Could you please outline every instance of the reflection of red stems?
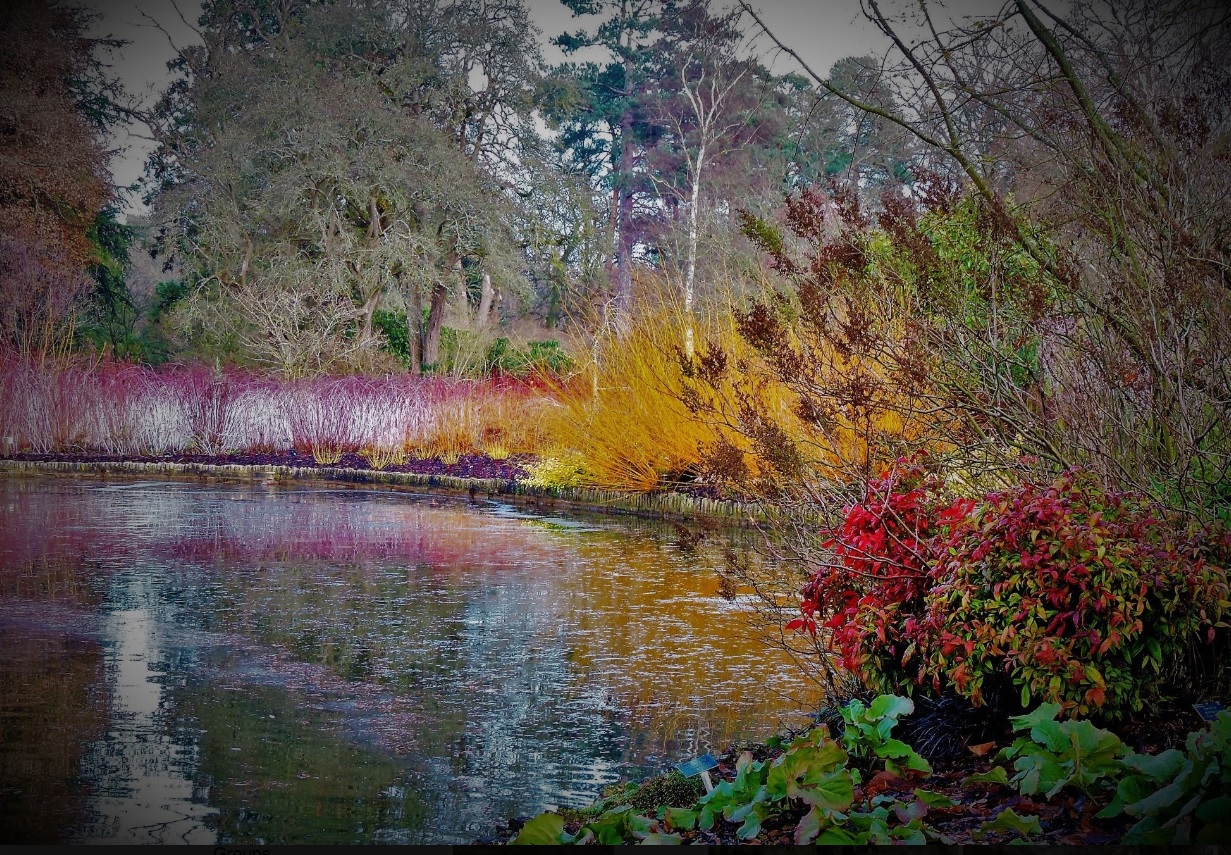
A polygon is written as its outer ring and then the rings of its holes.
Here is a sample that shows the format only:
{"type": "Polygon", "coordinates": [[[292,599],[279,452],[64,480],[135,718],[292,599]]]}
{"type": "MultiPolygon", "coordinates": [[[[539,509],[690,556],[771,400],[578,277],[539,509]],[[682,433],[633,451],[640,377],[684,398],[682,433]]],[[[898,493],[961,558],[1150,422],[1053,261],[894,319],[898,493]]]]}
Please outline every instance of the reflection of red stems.
{"type": "Polygon", "coordinates": [[[249,563],[327,561],[354,563],[402,561],[440,568],[491,567],[511,555],[540,555],[549,567],[567,559],[563,546],[543,537],[536,529],[478,523],[463,510],[406,503],[363,502],[341,503],[331,494],[316,502],[307,496],[275,502],[244,502],[240,491],[233,500],[222,500],[202,516],[199,497],[188,491],[169,490],[150,503],[159,509],[156,525],[127,508],[112,515],[107,512],[110,499],[94,494],[79,501],[65,501],[61,495],[16,494],[16,508],[0,515],[0,577],[56,556],[106,555],[118,560],[141,555],[174,564],[213,564],[217,559],[249,563]]]}
{"type": "Polygon", "coordinates": [[[155,369],[110,361],[96,363],[50,362],[39,364],[9,352],[0,352],[0,454],[19,452],[49,453],[83,451],[131,455],[175,453],[265,452],[294,448],[323,462],[366,448],[469,452],[481,449],[485,440],[498,439],[514,451],[535,451],[528,446],[539,428],[538,408],[547,404],[549,394],[538,384],[501,377],[481,381],[407,376],[378,378],[348,377],[286,381],[233,369],[218,370],[201,366],[155,369]]]}

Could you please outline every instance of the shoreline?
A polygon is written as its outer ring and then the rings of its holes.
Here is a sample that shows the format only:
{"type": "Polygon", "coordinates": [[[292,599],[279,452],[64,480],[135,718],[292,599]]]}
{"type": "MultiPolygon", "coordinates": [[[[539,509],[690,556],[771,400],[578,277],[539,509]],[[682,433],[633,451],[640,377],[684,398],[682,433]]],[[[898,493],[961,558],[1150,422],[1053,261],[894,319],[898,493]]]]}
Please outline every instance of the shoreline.
{"type": "Polygon", "coordinates": [[[515,478],[484,478],[326,466],[296,466],[237,463],[207,463],[133,459],[103,460],[29,460],[0,458],[0,475],[23,477],[54,475],[80,475],[103,478],[157,477],[238,483],[261,483],[266,485],[319,482],[365,488],[382,488],[494,499],[546,511],[575,510],[671,521],[706,519],[749,528],[756,520],[765,518],[763,510],[753,505],[668,492],[635,494],[584,488],[549,489],[528,486],[515,478]]]}

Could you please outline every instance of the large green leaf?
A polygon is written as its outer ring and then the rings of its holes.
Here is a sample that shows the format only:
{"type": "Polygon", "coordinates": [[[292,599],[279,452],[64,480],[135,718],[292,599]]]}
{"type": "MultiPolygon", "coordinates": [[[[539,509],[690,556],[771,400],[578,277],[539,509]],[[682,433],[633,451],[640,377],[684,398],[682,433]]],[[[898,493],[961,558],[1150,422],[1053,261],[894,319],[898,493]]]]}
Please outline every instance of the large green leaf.
{"type": "Polygon", "coordinates": [[[752,810],[748,815],[743,824],[736,832],[737,837],[742,840],[749,840],[756,837],[760,831],[761,827],[761,818],[756,810],[752,810]]]}
{"type": "Polygon", "coordinates": [[[671,833],[654,832],[646,835],[641,839],[641,845],[682,845],[682,835],[671,833]]]}
{"type": "Polygon", "coordinates": [[[559,815],[552,813],[543,813],[527,821],[517,835],[510,841],[510,845],[560,845],[560,837],[563,832],[563,820],[559,815]]]}
{"type": "Polygon", "coordinates": [[[697,811],[674,807],[667,807],[664,812],[663,818],[670,828],[674,830],[691,830],[696,826],[698,815],[697,811]]]}
{"type": "Polygon", "coordinates": [[[1018,772],[1014,779],[1020,793],[1028,795],[1051,792],[1062,786],[1068,779],[1068,773],[1050,754],[1040,753],[1019,758],[1013,765],[1018,772]]]}
{"type": "Polygon", "coordinates": [[[915,706],[911,699],[899,696],[883,694],[877,697],[868,708],[867,714],[869,718],[876,719],[884,717],[889,718],[896,718],[913,713],[915,706]]]}
{"type": "Polygon", "coordinates": [[[1032,729],[1046,722],[1053,721],[1062,710],[1062,706],[1057,703],[1044,703],[1034,710],[1024,715],[1010,718],[1012,727],[1014,731],[1032,729]]]}
{"type": "Polygon", "coordinates": [[[1123,759],[1124,765],[1138,772],[1159,783],[1171,780],[1177,774],[1184,763],[1185,757],[1183,753],[1175,749],[1168,749],[1157,755],[1130,754],[1123,759]]]}
{"type": "Polygon", "coordinates": [[[1231,824],[1213,824],[1205,826],[1197,835],[1194,842],[1200,845],[1216,845],[1224,847],[1231,845],[1231,824]]]}
{"type": "Polygon", "coordinates": [[[796,845],[808,845],[815,839],[820,832],[824,824],[829,823],[827,819],[818,808],[814,805],[800,820],[794,833],[794,841],[796,845]]]}
{"type": "Polygon", "coordinates": [[[866,832],[854,835],[847,830],[839,826],[830,826],[822,831],[815,841],[817,845],[847,845],[851,846],[858,845],[866,845],[868,841],[868,836],[866,832]]]}
{"type": "Polygon", "coordinates": [[[1021,817],[1010,808],[1006,808],[995,819],[984,822],[974,834],[974,838],[981,838],[993,832],[1007,831],[1025,837],[1041,834],[1042,829],[1037,816],[1021,817]]]}
{"type": "Polygon", "coordinates": [[[921,789],[915,789],[914,794],[917,799],[929,808],[935,808],[937,809],[955,806],[957,803],[945,794],[921,789]]]}
{"type": "Polygon", "coordinates": [[[1185,789],[1178,784],[1172,783],[1158,790],[1151,795],[1134,803],[1126,805],[1125,812],[1134,817],[1157,817],[1165,810],[1178,802],[1185,794],[1185,789]]]}
{"type": "Polygon", "coordinates": [[[804,786],[792,784],[788,786],[788,795],[798,798],[811,805],[825,810],[842,812],[850,807],[854,799],[854,784],[849,771],[845,769],[837,769],[814,783],[804,786]]]}
{"type": "Polygon", "coordinates": [[[986,772],[974,773],[966,777],[962,782],[963,786],[978,783],[990,783],[999,784],[1007,787],[1011,785],[1005,768],[1000,766],[994,766],[986,772]]]}
{"type": "Polygon", "coordinates": [[[1231,796],[1225,795],[1206,800],[1197,808],[1195,815],[1200,822],[1213,824],[1231,821],[1231,796]]]}
{"type": "Polygon", "coordinates": [[[1154,786],[1144,777],[1140,775],[1132,775],[1121,779],[1117,787],[1116,793],[1111,802],[1096,815],[1101,818],[1112,818],[1123,814],[1126,805],[1135,803],[1140,801],[1154,791],[1154,786]]]}

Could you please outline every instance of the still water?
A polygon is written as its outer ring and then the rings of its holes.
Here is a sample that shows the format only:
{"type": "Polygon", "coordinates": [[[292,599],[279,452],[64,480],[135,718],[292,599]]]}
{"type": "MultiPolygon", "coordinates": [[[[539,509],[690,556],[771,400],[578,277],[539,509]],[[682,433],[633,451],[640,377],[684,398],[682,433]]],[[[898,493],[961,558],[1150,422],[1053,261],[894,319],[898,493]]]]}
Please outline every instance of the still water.
{"type": "Polygon", "coordinates": [[[503,505],[368,491],[0,478],[0,842],[201,843],[464,843],[488,834],[503,819],[558,805],[584,805],[614,780],[637,778],[739,739],[760,739],[802,721],[813,691],[787,658],[755,640],[746,600],[722,598],[714,569],[732,536],[711,532],[698,549],[670,527],[599,518],[539,516],[503,505]]]}

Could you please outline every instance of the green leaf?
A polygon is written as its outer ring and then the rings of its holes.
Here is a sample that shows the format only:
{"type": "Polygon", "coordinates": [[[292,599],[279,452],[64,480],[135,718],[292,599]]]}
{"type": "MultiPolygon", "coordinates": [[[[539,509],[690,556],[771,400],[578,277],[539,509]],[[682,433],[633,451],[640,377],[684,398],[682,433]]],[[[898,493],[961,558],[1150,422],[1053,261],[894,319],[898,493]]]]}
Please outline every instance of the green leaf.
{"type": "Polygon", "coordinates": [[[1151,795],[1137,802],[1126,805],[1125,812],[1134,817],[1155,817],[1180,800],[1185,794],[1184,788],[1178,784],[1172,783],[1158,790],[1151,795]]]}
{"type": "Polygon", "coordinates": [[[715,809],[710,805],[707,804],[703,806],[698,818],[698,828],[708,831],[714,826],[716,815],[715,809]]]}
{"type": "Polygon", "coordinates": [[[957,803],[949,797],[942,793],[920,789],[913,790],[915,797],[929,808],[946,808],[955,806],[957,803]]]}
{"type": "Polygon", "coordinates": [[[743,824],[736,832],[736,836],[742,840],[749,840],[756,837],[761,829],[761,819],[756,811],[752,811],[748,815],[743,824]]]}
{"type": "Polygon", "coordinates": [[[885,694],[879,696],[873,701],[868,709],[868,717],[873,719],[884,718],[896,718],[913,713],[915,706],[911,699],[899,696],[885,694]]]}
{"type": "Polygon", "coordinates": [[[1118,784],[1116,793],[1110,804],[1095,815],[1101,818],[1112,818],[1123,814],[1126,805],[1140,801],[1154,791],[1154,787],[1141,774],[1124,777],[1118,784]]]}
{"type": "Polygon", "coordinates": [[[830,826],[820,833],[814,842],[818,845],[866,845],[868,841],[868,835],[865,831],[856,836],[840,826],[830,826]]]}
{"type": "Polygon", "coordinates": [[[664,813],[664,820],[672,830],[691,830],[695,827],[698,817],[698,813],[692,810],[674,807],[667,807],[664,813]]]}
{"type": "Polygon", "coordinates": [[[814,805],[800,820],[794,833],[794,841],[796,845],[809,845],[821,831],[824,818],[819,808],[814,805]]]}
{"type": "Polygon", "coordinates": [[[880,695],[868,708],[868,718],[899,718],[912,714],[915,710],[915,702],[908,698],[904,698],[900,695],[880,695]]]}
{"type": "Polygon", "coordinates": [[[642,837],[650,833],[655,824],[654,820],[641,815],[631,815],[628,819],[629,827],[631,831],[635,836],[642,837]]]}
{"type": "Polygon", "coordinates": [[[999,784],[1007,787],[1011,785],[1005,768],[997,765],[986,772],[976,773],[968,776],[963,780],[962,785],[966,786],[970,784],[981,783],[988,783],[999,784]]]}
{"type": "Polygon", "coordinates": [[[800,785],[792,784],[788,786],[788,795],[802,800],[811,805],[832,811],[845,811],[850,807],[854,799],[854,785],[849,770],[839,769],[808,785],[800,785]]]}
{"type": "Polygon", "coordinates": [[[1058,791],[1070,778],[1065,769],[1056,760],[1052,754],[1041,753],[1018,758],[1013,765],[1019,772],[1013,779],[1022,794],[1028,795],[1058,791]]]}
{"type": "Polygon", "coordinates": [[[671,833],[653,832],[645,835],[641,841],[641,845],[682,845],[682,835],[671,833]]]}
{"type": "Polygon", "coordinates": [[[890,835],[896,843],[904,845],[927,845],[927,839],[923,832],[922,828],[917,827],[913,824],[909,826],[901,826],[890,830],[890,835]]]}
{"type": "Polygon", "coordinates": [[[906,757],[915,753],[911,747],[900,740],[894,739],[889,739],[882,744],[875,747],[875,752],[878,757],[896,759],[906,757]]]}
{"type": "Polygon", "coordinates": [[[1010,808],[1006,808],[993,820],[984,822],[974,834],[974,838],[981,838],[990,833],[1005,831],[1013,833],[1023,837],[1037,835],[1043,832],[1037,816],[1022,817],[1018,815],[1010,808]]]}
{"type": "Polygon", "coordinates": [[[1058,722],[1048,721],[1038,724],[1030,729],[1030,736],[1033,741],[1043,746],[1053,753],[1058,754],[1063,752],[1070,747],[1070,740],[1058,722]]]}
{"type": "Polygon", "coordinates": [[[1166,845],[1174,842],[1175,830],[1169,827],[1160,827],[1156,819],[1152,817],[1146,817],[1133,826],[1124,836],[1121,841],[1121,845],[1166,845]]]}
{"type": "Polygon", "coordinates": [[[1195,816],[1200,822],[1213,824],[1231,817],[1231,796],[1221,796],[1204,801],[1196,811],[1195,816]]]}
{"type": "Polygon", "coordinates": [[[559,815],[552,813],[543,813],[527,821],[516,836],[510,841],[510,845],[547,845],[554,846],[560,844],[564,825],[563,820],[559,815]]]}
{"type": "Polygon", "coordinates": [[[1017,716],[1010,719],[1014,731],[1031,729],[1047,722],[1053,721],[1063,708],[1060,704],[1048,702],[1041,705],[1033,711],[1021,716],[1017,716]]]}
{"type": "Polygon", "coordinates": [[[1184,764],[1185,758],[1183,753],[1175,749],[1169,749],[1156,755],[1131,754],[1123,759],[1124,765],[1138,772],[1159,783],[1172,780],[1184,764]]]}
{"type": "Polygon", "coordinates": [[[1231,844],[1231,825],[1223,824],[1212,824],[1206,826],[1197,834],[1194,843],[1201,845],[1213,845],[1226,846],[1231,844]]]}

